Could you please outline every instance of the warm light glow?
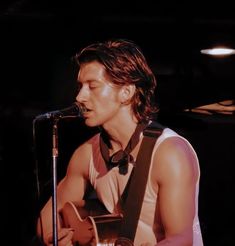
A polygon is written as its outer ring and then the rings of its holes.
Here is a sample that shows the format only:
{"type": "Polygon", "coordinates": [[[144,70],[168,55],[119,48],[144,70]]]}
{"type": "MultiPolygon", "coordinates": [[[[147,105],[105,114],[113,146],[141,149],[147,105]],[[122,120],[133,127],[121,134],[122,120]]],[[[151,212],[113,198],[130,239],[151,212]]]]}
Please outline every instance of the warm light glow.
{"type": "Polygon", "coordinates": [[[201,53],[204,54],[216,56],[223,56],[235,54],[235,49],[220,47],[216,47],[218,48],[206,49],[201,50],[201,53]]]}

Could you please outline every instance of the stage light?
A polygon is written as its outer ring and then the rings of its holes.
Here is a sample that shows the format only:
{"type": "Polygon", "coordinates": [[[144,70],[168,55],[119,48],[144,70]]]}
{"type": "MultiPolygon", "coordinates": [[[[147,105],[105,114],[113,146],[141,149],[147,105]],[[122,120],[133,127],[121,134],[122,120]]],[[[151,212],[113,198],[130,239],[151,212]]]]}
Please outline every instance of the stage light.
{"type": "Polygon", "coordinates": [[[200,51],[202,55],[203,54],[215,56],[227,56],[235,54],[235,49],[223,47],[214,47],[216,48],[204,49],[203,49],[200,51]]]}

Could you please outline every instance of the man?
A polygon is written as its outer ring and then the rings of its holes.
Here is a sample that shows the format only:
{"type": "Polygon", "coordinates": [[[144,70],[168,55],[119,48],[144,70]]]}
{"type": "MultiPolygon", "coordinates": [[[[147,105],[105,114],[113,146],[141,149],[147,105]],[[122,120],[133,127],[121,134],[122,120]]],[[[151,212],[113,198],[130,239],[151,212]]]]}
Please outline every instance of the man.
{"type": "MultiPolygon", "coordinates": [[[[106,42],[93,44],[83,49],[76,57],[79,68],[78,77],[79,89],[76,100],[85,109],[83,114],[86,125],[92,127],[97,126],[101,127],[101,134],[96,135],[76,149],[70,160],[66,174],[58,186],[58,211],[62,210],[67,201],[80,205],[89,184],[93,185],[99,199],[110,213],[120,213],[119,201],[126,185],[137,156],[143,136],[142,130],[151,122],[151,118],[156,111],[154,104],[154,97],[156,82],[154,75],[148,65],[139,47],[131,41],[123,40],[111,40],[106,42]],[[109,164],[118,156],[122,156],[127,165],[124,171],[118,166],[110,167],[109,164]],[[133,139],[138,139],[132,147],[133,139]],[[125,150],[129,147],[129,153],[125,150]]],[[[168,128],[165,128],[154,146],[148,179],[135,238],[134,245],[177,245],[182,246],[190,245],[203,246],[198,218],[198,211],[199,167],[197,156],[189,142],[168,128]]],[[[38,226],[38,235],[41,235],[46,245],[52,245],[52,203],[51,198],[41,211],[38,226]]],[[[75,228],[64,228],[59,222],[58,237],[58,246],[72,245],[72,240],[75,228]]]]}

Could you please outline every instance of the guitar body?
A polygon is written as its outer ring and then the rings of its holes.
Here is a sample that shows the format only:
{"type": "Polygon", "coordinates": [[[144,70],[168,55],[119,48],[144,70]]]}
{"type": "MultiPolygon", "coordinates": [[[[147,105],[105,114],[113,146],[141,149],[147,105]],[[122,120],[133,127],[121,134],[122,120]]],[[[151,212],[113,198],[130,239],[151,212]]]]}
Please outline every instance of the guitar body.
{"type": "MultiPolygon", "coordinates": [[[[100,245],[114,245],[118,237],[118,233],[120,229],[122,219],[122,215],[108,213],[100,204],[96,205],[93,204],[92,206],[88,204],[82,207],[77,207],[71,202],[67,202],[64,206],[62,210],[62,214],[63,226],[72,228],[75,230],[73,240],[74,245],[78,244],[79,245],[93,246],[100,245]]],[[[125,243],[122,245],[133,245],[132,241],[127,244],[126,243],[129,239],[124,239],[125,243]]]]}

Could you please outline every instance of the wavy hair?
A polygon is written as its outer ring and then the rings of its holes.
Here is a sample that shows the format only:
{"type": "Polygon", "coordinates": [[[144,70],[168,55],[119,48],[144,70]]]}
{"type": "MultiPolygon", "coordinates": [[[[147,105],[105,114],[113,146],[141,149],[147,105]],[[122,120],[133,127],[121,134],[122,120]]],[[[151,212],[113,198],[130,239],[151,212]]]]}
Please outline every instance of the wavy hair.
{"type": "Polygon", "coordinates": [[[79,66],[84,63],[95,61],[101,63],[104,67],[107,73],[111,78],[113,84],[120,86],[131,84],[134,84],[136,88],[135,93],[130,101],[133,112],[139,122],[145,122],[152,118],[153,114],[157,112],[157,108],[155,104],[155,99],[156,79],[152,71],[148,65],[146,59],[143,54],[141,50],[133,41],[121,39],[117,39],[113,40],[109,40],[105,42],[101,43],[95,43],[88,46],[81,50],[81,52],[76,55],[75,59],[78,65],[79,66]]]}

